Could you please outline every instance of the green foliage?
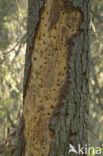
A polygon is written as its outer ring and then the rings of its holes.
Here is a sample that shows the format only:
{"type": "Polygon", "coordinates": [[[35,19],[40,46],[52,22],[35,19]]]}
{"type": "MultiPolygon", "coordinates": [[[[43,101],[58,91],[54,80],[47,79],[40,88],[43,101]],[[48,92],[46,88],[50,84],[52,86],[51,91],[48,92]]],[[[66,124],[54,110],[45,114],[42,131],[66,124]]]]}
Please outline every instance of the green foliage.
{"type": "Polygon", "coordinates": [[[27,0],[20,0],[22,1],[14,0],[0,0],[0,142],[3,142],[8,136],[10,132],[14,129],[18,127],[20,118],[22,111],[22,102],[23,82],[23,77],[24,65],[25,53],[26,33],[27,10],[27,0]]]}
{"type": "Polygon", "coordinates": [[[25,0],[25,1],[23,0],[20,2],[16,0],[0,0],[0,49],[3,50],[7,49],[9,45],[13,43],[15,40],[16,42],[19,35],[19,38],[22,32],[26,27],[26,24],[27,10],[24,9],[27,8],[27,1],[25,0]],[[17,31],[18,35],[16,33],[17,31]]]}
{"type": "Polygon", "coordinates": [[[16,0],[0,0],[0,49],[3,49],[7,48],[7,47],[10,43],[11,40],[9,36],[9,29],[6,27],[5,22],[8,18],[10,18],[13,13],[14,15],[17,10],[16,0]]]}
{"type": "Polygon", "coordinates": [[[89,130],[89,143],[91,143],[93,147],[94,146],[96,145],[102,147],[101,145],[103,144],[103,135],[102,137],[103,131],[103,124],[102,126],[103,118],[103,112],[102,114],[103,108],[103,60],[103,30],[102,32],[103,26],[103,1],[93,0],[92,4],[91,15],[91,51],[90,70],[90,111],[89,130]]]}

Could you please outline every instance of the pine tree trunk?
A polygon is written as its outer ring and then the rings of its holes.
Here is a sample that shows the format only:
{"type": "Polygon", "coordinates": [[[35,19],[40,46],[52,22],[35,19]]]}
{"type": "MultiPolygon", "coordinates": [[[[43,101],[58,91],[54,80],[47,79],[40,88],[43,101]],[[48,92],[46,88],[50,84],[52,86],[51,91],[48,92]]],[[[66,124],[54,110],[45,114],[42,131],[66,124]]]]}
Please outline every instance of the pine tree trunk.
{"type": "Polygon", "coordinates": [[[25,126],[23,130],[23,135],[25,139],[25,147],[22,155],[29,156],[76,156],[72,153],[68,153],[70,144],[74,146],[77,150],[78,143],[83,147],[87,142],[88,137],[87,132],[88,124],[88,95],[89,65],[89,27],[90,5],[90,1],[88,0],[29,0],[28,17],[28,30],[27,43],[26,62],[24,80],[24,108],[23,113],[25,122],[25,126]]]}

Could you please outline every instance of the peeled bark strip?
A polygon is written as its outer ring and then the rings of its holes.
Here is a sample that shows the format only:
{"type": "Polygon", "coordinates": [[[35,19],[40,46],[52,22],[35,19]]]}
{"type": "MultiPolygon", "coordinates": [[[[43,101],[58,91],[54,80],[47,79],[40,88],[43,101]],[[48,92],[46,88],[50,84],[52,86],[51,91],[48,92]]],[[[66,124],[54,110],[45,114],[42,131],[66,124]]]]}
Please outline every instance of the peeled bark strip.
{"type": "Polygon", "coordinates": [[[68,154],[69,144],[72,144],[76,149],[78,144],[84,145],[87,144],[87,133],[88,111],[88,84],[89,52],[89,12],[90,8],[89,1],[83,0],[48,0],[43,3],[39,0],[30,0],[29,3],[28,37],[26,64],[24,82],[24,111],[25,127],[23,133],[25,137],[25,156],[69,156],[67,155],[74,156],[73,153],[68,154]]]}

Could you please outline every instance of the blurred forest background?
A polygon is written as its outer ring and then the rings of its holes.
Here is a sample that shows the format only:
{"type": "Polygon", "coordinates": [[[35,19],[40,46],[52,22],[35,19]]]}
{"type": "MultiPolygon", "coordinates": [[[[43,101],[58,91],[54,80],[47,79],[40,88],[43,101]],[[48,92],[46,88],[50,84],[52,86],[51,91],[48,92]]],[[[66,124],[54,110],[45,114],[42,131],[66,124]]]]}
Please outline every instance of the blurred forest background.
{"type": "Polygon", "coordinates": [[[1,145],[5,143],[9,145],[9,137],[14,135],[19,125],[19,122],[22,111],[22,102],[23,78],[24,68],[26,40],[26,35],[27,15],[27,0],[0,0],[0,143],[1,145]]]}
{"type": "MultiPolygon", "coordinates": [[[[23,83],[24,65],[25,61],[26,41],[27,14],[27,0],[0,0],[0,142],[1,148],[4,144],[8,147],[10,143],[10,139],[16,135],[16,131],[19,126],[19,122],[22,111],[22,101],[23,83]]],[[[89,101],[90,105],[90,113],[88,129],[88,138],[90,146],[101,146],[103,143],[103,60],[103,4],[103,0],[97,1],[99,0],[93,0],[92,3],[91,14],[90,33],[90,43],[91,47],[90,60],[90,97],[89,101]]],[[[12,142],[12,146],[16,145],[14,140],[14,142],[12,142]]],[[[2,149],[0,152],[2,153],[2,149]]]]}

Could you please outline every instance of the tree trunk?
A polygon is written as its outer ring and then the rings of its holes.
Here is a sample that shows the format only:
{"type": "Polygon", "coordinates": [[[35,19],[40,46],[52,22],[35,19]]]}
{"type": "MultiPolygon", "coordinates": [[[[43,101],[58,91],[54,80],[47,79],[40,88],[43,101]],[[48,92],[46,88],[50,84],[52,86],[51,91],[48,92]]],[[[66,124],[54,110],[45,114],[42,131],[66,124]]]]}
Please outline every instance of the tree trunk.
{"type": "Polygon", "coordinates": [[[25,147],[23,153],[26,156],[75,156],[74,152],[68,153],[70,144],[74,146],[76,150],[79,145],[84,146],[87,142],[88,137],[87,134],[88,112],[88,95],[89,65],[89,27],[90,5],[90,1],[88,0],[29,0],[28,17],[28,28],[26,60],[25,72],[24,79],[24,108],[23,113],[25,122],[25,126],[23,130],[23,135],[25,139],[25,147]]]}

